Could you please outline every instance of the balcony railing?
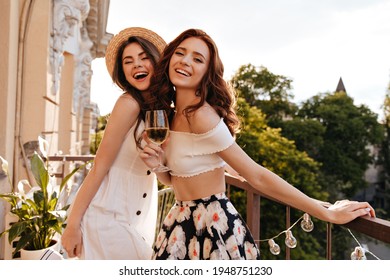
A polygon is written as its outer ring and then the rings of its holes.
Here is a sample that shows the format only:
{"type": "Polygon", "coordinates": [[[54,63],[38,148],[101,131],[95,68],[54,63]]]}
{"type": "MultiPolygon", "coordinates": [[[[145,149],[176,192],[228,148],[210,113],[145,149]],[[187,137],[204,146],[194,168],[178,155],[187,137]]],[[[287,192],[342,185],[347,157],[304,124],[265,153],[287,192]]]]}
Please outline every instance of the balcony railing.
{"type": "MultiPolygon", "coordinates": [[[[232,186],[236,187],[245,191],[247,196],[247,202],[246,206],[247,220],[248,227],[250,228],[255,240],[260,240],[260,202],[261,196],[275,202],[286,206],[286,228],[290,228],[291,224],[290,215],[291,207],[264,194],[253,188],[248,182],[244,181],[244,182],[230,175],[226,175],[227,192],[229,193],[232,186]]],[[[390,221],[385,220],[378,218],[360,217],[348,223],[343,225],[342,226],[375,239],[375,240],[384,242],[390,244],[390,221]]],[[[326,259],[331,259],[332,252],[331,233],[332,227],[330,223],[327,223],[327,240],[326,259]]],[[[290,259],[290,249],[286,246],[286,259],[290,259]]],[[[326,208],[327,203],[323,202],[323,203],[326,208]]]]}
{"type": "MultiPolygon", "coordinates": [[[[246,220],[247,224],[250,229],[255,240],[260,240],[260,201],[262,197],[286,206],[286,228],[291,227],[291,221],[290,214],[292,207],[265,195],[254,188],[246,181],[242,181],[237,178],[227,174],[226,177],[227,193],[229,197],[231,187],[235,187],[246,192],[247,201],[246,204],[246,220]]],[[[379,218],[359,217],[351,222],[342,226],[375,239],[375,240],[390,244],[390,221],[384,220],[379,218]]],[[[76,156],[66,155],[62,155],[58,156],[50,156],[49,158],[50,162],[62,162],[62,165],[57,173],[54,174],[61,179],[66,175],[66,166],[71,162],[76,163],[78,162],[82,164],[94,159],[93,155],[81,155],[76,156]]],[[[327,223],[326,246],[326,259],[331,259],[332,251],[332,224],[327,223]]],[[[286,246],[286,259],[290,259],[290,249],[286,246]]],[[[326,208],[326,202],[319,202],[324,204],[326,208]]],[[[84,172],[88,172],[86,169],[84,172]]]]}
{"type": "MultiPolygon", "coordinates": [[[[53,173],[54,176],[61,179],[65,177],[67,174],[66,170],[69,166],[70,163],[74,164],[78,164],[82,165],[88,163],[86,162],[94,160],[95,156],[93,155],[55,155],[53,156],[49,156],[48,159],[50,163],[59,163],[59,165],[54,169],[56,169],[53,173]]],[[[83,173],[84,171],[84,178],[88,171],[88,169],[87,168],[84,168],[83,173]]]]}

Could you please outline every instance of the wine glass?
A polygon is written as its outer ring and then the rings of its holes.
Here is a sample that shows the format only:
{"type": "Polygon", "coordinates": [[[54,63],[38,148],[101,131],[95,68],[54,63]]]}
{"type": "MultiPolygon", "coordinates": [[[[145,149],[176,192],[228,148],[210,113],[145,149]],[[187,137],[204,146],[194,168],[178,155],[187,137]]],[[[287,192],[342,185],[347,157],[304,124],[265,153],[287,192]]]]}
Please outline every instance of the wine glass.
{"type": "MultiPolygon", "coordinates": [[[[147,111],[145,117],[145,130],[149,139],[155,144],[159,146],[167,139],[169,132],[169,124],[167,116],[165,110],[153,110],[151,111],[147,111]]],[[[164,166],[161,162],[159,157],[159,165],[151,169],[151,171],[156,172],[165,172],[171,170],[166,166],[164,166]]]]}

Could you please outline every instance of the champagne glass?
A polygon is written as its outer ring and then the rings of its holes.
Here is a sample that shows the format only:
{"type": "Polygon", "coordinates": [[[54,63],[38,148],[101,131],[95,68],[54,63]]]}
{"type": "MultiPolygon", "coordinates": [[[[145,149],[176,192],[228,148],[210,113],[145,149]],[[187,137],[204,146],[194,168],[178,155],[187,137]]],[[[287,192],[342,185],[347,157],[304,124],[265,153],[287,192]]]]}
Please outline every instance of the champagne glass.
{"type": "MultiPolygon", "coordinates": [[[[150,111],[147,111],[145,117],[145,130],[149,139],[155,144],[159,146],[168,138],[169,130],[169,124],[167,116],[165,110],[154,110],[150,111]]],[[[156,172],[165,172],[171,170],[166,166],[161,163],[159,156],[159,165],[151,169],[151,171],[156,172]]]]}

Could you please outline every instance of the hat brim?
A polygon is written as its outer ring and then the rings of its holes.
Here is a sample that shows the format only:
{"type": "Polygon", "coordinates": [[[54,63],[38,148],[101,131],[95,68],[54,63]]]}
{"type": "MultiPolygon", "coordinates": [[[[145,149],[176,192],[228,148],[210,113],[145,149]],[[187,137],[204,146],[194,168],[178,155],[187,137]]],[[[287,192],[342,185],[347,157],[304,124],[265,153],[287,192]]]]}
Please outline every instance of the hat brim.
{"type": "Polygon", "coordinates": [[[107,70],[112,78],[113,71],[118,50],[121,45],[131,37],[135,36],[140,37],[152,43],[158,50],[162,54],[165,47],[166,43],[158,34],[148,29],[140,27],[131,27],[125,29],[121,31],[111,39],[106,49],[105,59],[107,70]]]}

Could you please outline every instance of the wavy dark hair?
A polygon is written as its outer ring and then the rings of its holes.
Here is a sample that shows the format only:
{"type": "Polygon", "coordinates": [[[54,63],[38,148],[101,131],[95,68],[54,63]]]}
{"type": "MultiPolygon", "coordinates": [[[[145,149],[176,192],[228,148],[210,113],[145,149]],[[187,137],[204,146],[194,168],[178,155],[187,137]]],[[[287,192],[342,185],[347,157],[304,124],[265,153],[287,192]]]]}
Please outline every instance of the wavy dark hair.
{"type": "Polygon", "coordinates": [[[195,37],[200,39],[206,43],[210,52],[210,60],[208,69],[201,81],[199,86],[198,93],[200,96],[200,102],[185,108],[184,112],[187,116],[201,107],[207,101],[223,119],[233,136],[238,132],[240,124],[239,120],[235,112],[236,101],[236,97],[232,87],[223,79],[224,67],[219,55],[217,46],[210,36],[203,31],[198,29],[188,29],[180,34],[177,38],[167,45],[160,60],[155,69],[155,73],[151,83],[150,90],[152,98],[146,105],[151,109],[165,109],[172,120],[174,109],[172,105],[175,101],[175,89],[169,78],[169,69],[170,59],[181,42],[188,38],[195,37]]]}
{"type": "Polygon", "coordinates": [[[155,70],[160,56],[160,54],[156,46],[147,40],[137,36],[132,36],[120,46],[119,46],[113,70],[112,77],[113,82],[117,84],[124,91],[124,94],[130,94],[136,101],[141,109],[138,117],[134,133],[134,137],[138,148],[141,148],[141,144],[142,136],[137,134],[138,128],[141,122],[141,121],[145,119],[145,103],[149,103],[148,99],[139,90],[134,87],[127,81],[123,68],[122,61],[122,57],[124,50],[129,44],[134,43],[138,43],[145,52],[151,61],[155,70]]]}

